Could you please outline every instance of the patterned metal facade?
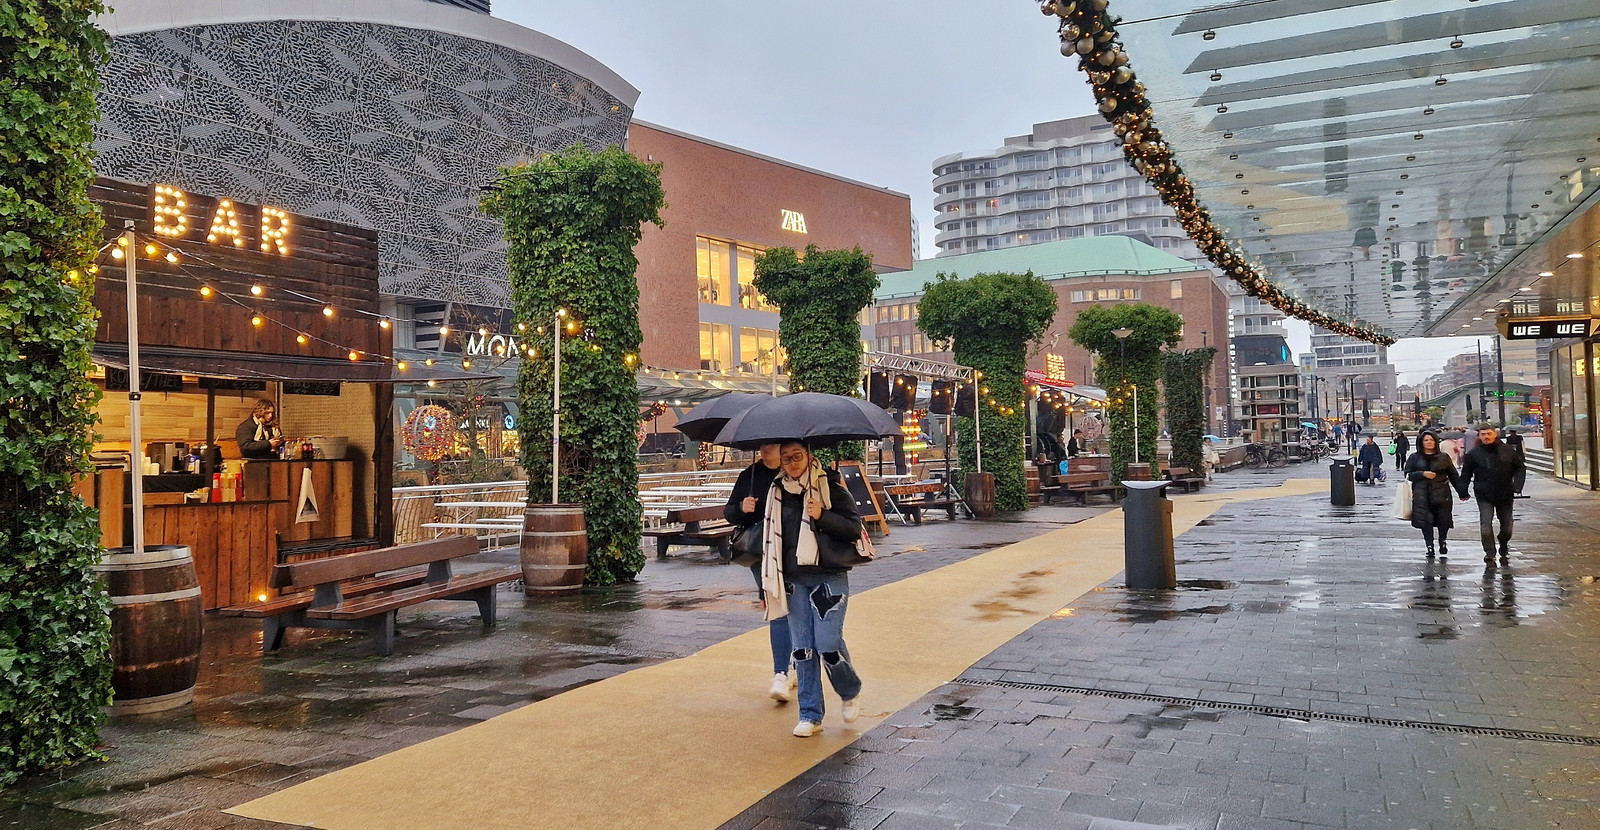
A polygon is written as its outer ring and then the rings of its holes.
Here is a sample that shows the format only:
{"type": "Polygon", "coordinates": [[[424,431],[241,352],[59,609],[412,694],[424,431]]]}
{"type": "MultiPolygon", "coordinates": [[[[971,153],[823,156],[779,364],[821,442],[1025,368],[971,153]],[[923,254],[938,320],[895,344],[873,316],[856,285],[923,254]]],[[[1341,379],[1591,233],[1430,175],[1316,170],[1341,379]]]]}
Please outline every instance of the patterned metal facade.
{"type": "Polygon", "coordinates": [[[459,35],[375,23],[281,20],[168,29],[116,37],[111,62],[103,69],[96,140],[99,174],[127,180],[164,183],[380,231],[380,289],[388,295],[504,307],[510,303],[502,226],[477,210],[481,186],[495,180],[499,166],[580,143],[595,148],[624,143],[632,111],[626,103],[565,67],[511,48],[459,35]]]}

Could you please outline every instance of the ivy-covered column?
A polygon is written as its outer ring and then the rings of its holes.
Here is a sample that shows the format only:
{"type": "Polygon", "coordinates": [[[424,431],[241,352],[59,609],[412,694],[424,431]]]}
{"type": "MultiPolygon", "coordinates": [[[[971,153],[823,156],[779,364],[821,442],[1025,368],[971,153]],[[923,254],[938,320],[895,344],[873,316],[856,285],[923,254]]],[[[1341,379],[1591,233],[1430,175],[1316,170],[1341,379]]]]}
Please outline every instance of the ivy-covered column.
{"type": "MultiPolygon", "coordinates": [[[[966,281],[943,273],[927,286],[918,307],[918,327],[936,341],[952,341],[956,362],[977,369],[985,471],[995,474],[996,510],[1011,511],[1027,509],[1024,440],[1026,425],[1024,386],[1028,346],[1052,323],[1059,303],[1055,291],[1030,272],[1023,274],[979,274],[966,281]]],[[[963,470],[976,470],[975,425],[970,417],[958,420],[958,454],[963,470]]]]}
{"type": "Polygon", "coordinates": [[[1184,351],[1168,351],[1163,356],[1163,382],[1167,416],[1172,445],[1172,465],[1200,470],[1203,451],[1203,437],[1207,420],[1204,405],[1204,383],[1217,351],[1214,347],[1207,347],[1184,351]]]}
{"type": "Polygon", "coordinates": [[[1112,306],[1092,306],[1080,314],[1068,335],[1079,346],[1096,353],[1096,382],[1108,392],[1106,414],[1108,419],[1114,481],[1125,479],[1127,463],[1157,464],[1158,455],[1160,396],[1158,382],[1161,376],[1162,349],[1176,345],[1181,338],[1183,319],[1171,310],[1148,304],[1129,303],[1112,306]],[[1137,390],[1138,459],[1134,457],[1134,386],[1137,390]],[[1126,338],[1116,337],[1116,330],[1128,330],[1126,338]]]}
{"type": "Polygon", "coordinates": [[[551,494],[554,325],[562,326],[560,498],[583,504],[589,539],[586,584],[605,585],[631,580],[643,567],[636,442],[639,402],[635,377],[642,336],[638,318],[637,260],[633,252],[645,221],[661,225],[660,211],[665,205],[658,164],[647,164],[615,146],[597,153],[580,147],[506,170],[498,190],[485,197],[483,208],[505,223],[514,312],[526,347],[518,379],[523,414],[518,423],[523,465],[528,475],[530,503],[548,503],[551,494]]]}
{"type": "Polygon", "coordinates": [[[107,59],[108,36],[89,21],[105,11],[100,3],[77,0],[5,0],[0,11],[0,165],[0,437],[0,632],[0,786],[28,771],[64,765],[95,755],[103,709],[110,699],[110,603],[93,569],[100,555],[97,516],[73,491],[74,479],[87,474],[97,390],[88,378],[95,325],[93,263],[102,222],[86,191],[93,180],[91,145],[98,66],[107,59]]]}
{"type": "MultiPolygon", "coordinates": [[[[803,258],[792,248],[772,248],[756,257],[754,287],[780,308],[779,340],[786,353],[791,390],[850,395],[860,383],[862,359],[859,314],[872,300],[880,279],[872,268],[871,256],[860,249],[823,251],[814,245],[807,247],[803,258]]],[[[821,452],[824,462],[835,459],[862,460],[865,456],[862,442],[846,442],[834,450],[821,452]]]]}

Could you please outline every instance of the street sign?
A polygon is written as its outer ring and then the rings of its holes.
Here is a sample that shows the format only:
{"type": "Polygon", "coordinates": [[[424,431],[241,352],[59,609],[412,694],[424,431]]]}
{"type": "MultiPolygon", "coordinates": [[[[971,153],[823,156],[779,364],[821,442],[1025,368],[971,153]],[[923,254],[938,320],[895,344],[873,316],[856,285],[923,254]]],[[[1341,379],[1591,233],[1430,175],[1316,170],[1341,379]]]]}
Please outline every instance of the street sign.
{"type": "Polygon", "coordinates": [[[1584,338],[1600,331],[1600,320],[1586,317],[1532,318],[1519,318],[1501,317],[1496,322],[1506,340],[1584,338]]]}

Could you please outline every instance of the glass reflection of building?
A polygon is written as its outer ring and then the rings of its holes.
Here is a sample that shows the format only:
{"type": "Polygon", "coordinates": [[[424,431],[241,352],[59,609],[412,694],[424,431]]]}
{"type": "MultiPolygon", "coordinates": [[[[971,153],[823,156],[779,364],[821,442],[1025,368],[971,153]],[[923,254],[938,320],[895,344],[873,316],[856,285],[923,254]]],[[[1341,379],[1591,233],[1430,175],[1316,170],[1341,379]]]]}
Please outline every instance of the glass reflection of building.
{"type": "Polygon", "coordinates": [[[1553,404],[1546,433],[1546,442],[1554,458],[1555,475],[1559,478],[1582,486],[1593,487],[1596,480],[1595,464],[1597,440],[1595,420],[1590,415],[1596,411],[1596,392],[1592,379],[1600,365],[1595,353],[1594,343],[1579,342],[1550,350],[1551,396],[1553,404]]]}

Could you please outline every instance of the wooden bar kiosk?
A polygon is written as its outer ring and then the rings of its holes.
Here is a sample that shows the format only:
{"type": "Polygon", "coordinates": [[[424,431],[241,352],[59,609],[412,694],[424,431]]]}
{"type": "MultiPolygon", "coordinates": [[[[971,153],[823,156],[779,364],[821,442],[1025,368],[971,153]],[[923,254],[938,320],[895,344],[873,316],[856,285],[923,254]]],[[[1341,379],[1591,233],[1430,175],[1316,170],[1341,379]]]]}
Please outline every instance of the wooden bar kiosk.
{"type": "Polygon", "coordinates": [[[393,360],[389,325],[378,305],[377,231],[305,217],[219,195],[194,194],[161,183],[137,184],[100,178],[90,193],[105,215],[105,240],[113,246],[130,221],[140,243],[122,256],[137,256],[142,447],[130,447],[129,410],[128,379],[126,284],[109,273],[120,261],[104,256],[94,298],[100,315],[94,351],[95,375],[103,391],[95,474],[80,484],[81,495],[101,512],[102,545],[115,548],[131,540],[130,476],[144,475],[146,544],[185,545],[192,551],[205,610],[267,599],[272,566],[292,557],[385,545],[392,540],[391,505],[393,383],[452,378],[430,367],[410,367],[393,360]],[[258,400],[272,404],[285,441],[282,457],[243,458],[234,434],[253,416],[258,400]]]}

